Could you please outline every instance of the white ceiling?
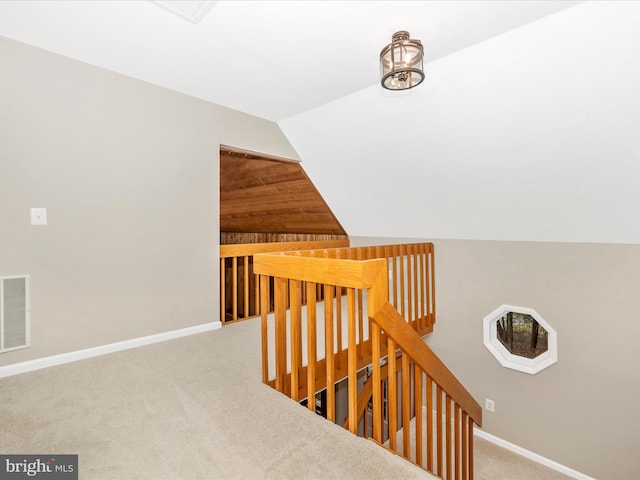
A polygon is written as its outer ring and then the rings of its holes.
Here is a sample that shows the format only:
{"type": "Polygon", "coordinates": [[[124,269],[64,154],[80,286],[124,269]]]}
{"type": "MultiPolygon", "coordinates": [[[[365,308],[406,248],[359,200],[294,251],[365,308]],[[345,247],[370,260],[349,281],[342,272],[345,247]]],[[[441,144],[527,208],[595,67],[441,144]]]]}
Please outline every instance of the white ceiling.
{"type": "Polygon", "coordinates": [[[0,34],[24,42],[277,122],[302,160],[306,170],[350,236],[640,243],[640,87],[640,1],[496,1],[352,2],[330,1],[222,1],[196,26],[146,1],[4,1],[0,1],[0,34]],[[392,33],[403,28],[424,42],[427,62],[425,83],[412,91],[392,94],[378,85],[378,54],[392,33]]]}
{"type": "Polygon", "coordinates": [[[260,117],[279,121],[378,83],[378,55],[396,30],[406,30],[425,44],[426,61],[432,61],[577,3],[570,1],[228,1],[217,2],[203,20],[195,25],[145,0],[112,1],[4,0],[0,2],[0,35],[17,40],[260,117]]]}

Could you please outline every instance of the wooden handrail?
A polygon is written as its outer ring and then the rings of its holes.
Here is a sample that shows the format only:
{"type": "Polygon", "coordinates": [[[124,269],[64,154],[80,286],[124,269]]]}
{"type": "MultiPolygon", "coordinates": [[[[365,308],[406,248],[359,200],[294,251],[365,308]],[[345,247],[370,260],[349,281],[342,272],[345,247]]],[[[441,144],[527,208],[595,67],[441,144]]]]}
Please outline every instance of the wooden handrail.
{"type": "Polygon", "coordinates": [[[280,242],[241,244],[219,245],[219,254],[220,258],[224,258],[254,255],[258,253],[279,252],[302,250],[308,250],[349,247],[349,240],[321,240],[317,241],[280,242]]]}
{"type": "Polygon", "coordinates": [[[404,322],[394,307],[387,302],[378,312],[374,313],[374,320],[385,332],[391,338],[401,347],[403,351],[445,391],[464,409],[477,425],[482,426],[482,408],[447,367],[424,342],[411,327],[404,322]]]}
{"type": "Polygon", "coordinates": [[[305,252],[295,252],[301,255],[291,254],[287,251],[283,254],[258,254],[254,256],[254,269],[257,274],[285,278],[292,280],[305,281],[319,284],[334,285],[350,288],[368,289],[372,286],[378,273],[382,269],[386,270],[386,262],[382,259],[377,259],[361,261],[357,260],[333,259],[320,258],[307,256],[302,256],[305,252]]]}

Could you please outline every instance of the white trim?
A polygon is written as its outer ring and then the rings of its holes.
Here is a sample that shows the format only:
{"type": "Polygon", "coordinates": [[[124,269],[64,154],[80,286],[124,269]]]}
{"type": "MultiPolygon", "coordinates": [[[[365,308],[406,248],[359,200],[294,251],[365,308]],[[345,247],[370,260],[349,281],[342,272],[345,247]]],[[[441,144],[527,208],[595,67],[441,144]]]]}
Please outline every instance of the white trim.
{"type": "Polygon", "coordinates": [[[483,342],[485,346],[499,362],[504,367],[513,369],[533,375],[556,363],[558,358],[557,353],[557,333],[536,311],[531,308],[507,305],[503,305],[483,318],[483,342]],[[547,332],[548,336],[548,350],[532,359],[513,354],[506,348],[498,338],[497,329],[497,320],[510,312],[514,312],[524,314],[529,316],[536,320],[547,332]]]}
{"type": "MultiPolygon", "coordinates": [[[[547,458],[514,444],[500,438],[474,426],[474,435],[495,444],[535,462],[574,478],[578,480],[598,480],[594,478],[572,469],[547,458]]],[[[423,415],[426,416],[426,405],[422,406],[423,415]]],[[[436,410],[433,410],[433,415],[436,416],[436,410]]],[[[443,413],[443,424],[445,421],[445,416],[443,413]]]]}
{"type": "Polygon", "coordinates": [[[220,329],[223,325],[218,321],[185,328],[132,339],[85,349],[41,358],[0,367],[0,378],[6,377],[63,364],[138,347],[214,330],[220,329]]]}
{"type": "Polygon", "coordinates": [[[498,437],[488,433],[478,428],[474,428],[474,434],[478,437],[488,441],[513,452],[540,464],[569,476],[578,480],[597,480],[594,478],[565,466],[547,458],[504,440],[498,437]]]}

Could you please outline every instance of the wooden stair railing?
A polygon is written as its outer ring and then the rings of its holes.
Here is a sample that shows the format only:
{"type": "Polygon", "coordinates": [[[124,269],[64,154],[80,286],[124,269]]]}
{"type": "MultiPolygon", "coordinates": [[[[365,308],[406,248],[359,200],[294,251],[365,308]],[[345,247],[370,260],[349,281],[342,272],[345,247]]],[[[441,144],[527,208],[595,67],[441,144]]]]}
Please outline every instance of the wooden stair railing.
{"type": "MultiPolygon", "coordinates": [[[[432,331],[435,321],[435,295],[433,243],[420,243],[365,247],[343,248],[325,248],[299,252],[287,252],[286,255],[299,255],[316,258],[328,258],[363,261],[373,259],[386,259],[389,274],[389,301],[396,306],[408,323],[422,336],[432,331]]],[[[321,339],[318,343],[319,362],[324,362],[324,340],[327,333],[333,336],[337,348],[331,354],[335,356],[335,382],[346,377],[347,335],[346,318],[355,311],[357,330],[358,370],[367,366],[371,355],[370,322],[366,314],[366,291],[355,287],[352,298],[345,286],[301,281],[300,288],[302,301],[294,300],[286,289],[282,289],[282,309],[298,314],[298,308],[291,309],[292,303],[304,309],[300,314],[310,318],[304,326],[316,329],[316,316],[319,322],[319,333],[321,339]],[[331,330],[325,333],[323,329],[327,319],[332,318],[331,330]],[[334,308],[326,308],[329,302],[324,302],[325,295],[335,303],[334,308]]],[[[283,312],[274,325],[267,326],[267,315],[275,310],[275,276],[267,276],[260,280],[260,295],[262,318],[263,381],[275,387],[277,362],[270,358],[269,347],[286,332],[288,320],[283,312]]],[[[299,400],[306,395],[306,375],[298,382],[299,392],[290,392],[290,373],[286,372],[282,381],[284,392],[299,400]]],[[[316,390],[324,389],[326,385],[326,378],[323,374],[316,377],[316,390]]],[[[313,343],[307,334],[303,340],[313,348],[313,343]]],[[[324,372],[324,366],[320,363],[318,372],[324,372]]],[[[306,373],[307,366],[303,366],[301,373],[306,373]]]]}
{"type": "MultiPolygon", "coordinates": [[[[358,372],[369,364],[372,372],[372,439],[382,444],[383,416],[388,419],[388,448],[442,478],[473,479],[473,425],[481,425],[481,407],[422,340],[423,332],[431,331],[435,317],[433,278],[433,246],[429,243],[397,246],[329,249],[261,254],[254,256],[256,274],[260,274],[260,287],[266,290],[272,283],[274,291],[274,334],[269,338],[269,320],[266,309],[262,309],[263,380],[296,400],[307,399],[308,408],[314,410],[316,394],[320,388],[334,385],[343,375],[347,378],[348,404],[347,428],[357,435],[362,401],[358,404],[358,372]],[[400,371],[401,382],[398,386],[397,375],[388,375],[386,396],[381,387],[385,360],[389,371],[400,371]],[[275,343],[275,359],[271,378],[268,353],[271,342],[275,343]],[[313,295],[320,288],[324,294],[324,302],[317,302],[313,295]],[[346,318],[346,338],[338,338],[344,326],[341,310],[346,318]],[[307,304],[304,311],[300,300],[304,289],[307,293],[307,304]],[[362,292],[366,292],[366,311],[359,305],[362,292]],[[394,249],[403,250],[403,255],[393,256],[394,249]],[[402,429],[402,442],[397,442],[397,433],[402,429]]],[[[326,388],[327,418],[335,423],[336,401],[334,388],[326,388]]],[[[261,301],[266,302],[267,295],[262,290],[261,301]]]]}
{"type": "MultiPolygon", "coordinates": [[[[472,420],[482,413],[473,403],[468,407],[475,413],[471,417],[465,410],[454,402],[453,406],[454,418],[451,418],[451,408],[446,408],[447,402],[452,402],[451,397],[405,353],[409,362],[407,371],[401,350],[395,350],[395,361],[380,366],[380,382],[387,390],[388,408],[381,413],[388,415],[387,429],[380,432],[382,437],[378,443],[407,458],[412,462],[443,478],[452,478],[447,471],[457,479],[473,477],[472,447],[473,443],[469,436],[472,432],[472,420]],[[410,401],[408,407],[402,404],[402,398],[406,398],[404,391],[397,388],[398,384],[408,387],[401,380],[406,370],[412,387],[408,390],[410,401]],[[453,442],[453,459],[443,451],[443,439],[448,439],[449,443],[453,442]],[[393,362],[396,374],[393,379],[388,373],[393,362]],[[442,397],[439,404],[437,398],[444,394],[445,412],[442,411],[442,397]],[[402,435],[402,443],[398,445],[398,435],[402,435]],[[427,430],[434,434],[430,437],[426,434],[427,430]],[[432,410],[431,417],[425,414],[432,410]],[[409,422],[405,412],[410,416],[409,422]]],[[[372,415],[374,378],[371,374],[363,385],[357,397],[356,416],[359,436],[372,436],[371,420],[372,415]]],[[[431,351],[428,356],[439,371],[444,367],[431,351]]],[[[349,417],[342,423],[345,429],[349,429],[349,417]]],[[[389,341],[390,349],[395,345],[389,341]]]]}
{"type": "MultiPolygon", "coordinates": [[[[414,331],[404,323],[393,306],[386,302],[374,315],[373,339],[383,330],[387,336],[388,369],[393,371],[396,367],[397,349],[401,352],[401,386],[396,385],[396,377],[392,375],[388,377],[389,448],[439,477],[448,479],[473,478],[473,424],[482,425],[482,410],[480,406],[444,364],[414,331]],[[396,439],[398,428],[392,421],[398,417],[397,391],[402,391],[401,417],[402,433],[402,446],[396,439]]],[[[376,375],[376,370],[380,370],[379,361],[385,354],[384,350],[374,348],[372,361],[374,394],[373,409],[373,426],[380,424],[381,411],[375,400],[375,386],[383,376],[382,371],[376,375]]],[[[373,439],[382,441],[382,432],[374,430],[373,439]]]]}
{"type": "MultiPolygon", "coordinates": [[[[253,256],[258,253],[302,250],[347,247],[349,246],[349,240],[319,240],[315,241],[279,242],[219,245],[220,268],[220,292],[221,320],[223,324],[255,317],[260,315],[260,290],[253,271],[253,256]]],[[[273,299],[269,299],[269,311],[272,311],[273,299]]]]}

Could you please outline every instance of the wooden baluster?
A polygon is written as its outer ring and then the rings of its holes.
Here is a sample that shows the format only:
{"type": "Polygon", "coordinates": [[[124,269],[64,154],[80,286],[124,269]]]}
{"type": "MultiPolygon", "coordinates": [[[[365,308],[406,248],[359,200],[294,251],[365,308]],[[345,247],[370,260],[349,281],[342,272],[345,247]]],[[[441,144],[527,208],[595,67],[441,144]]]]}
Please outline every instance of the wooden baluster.
{"type": "MultiPolygon", "coordinates": [[[[364,301],[363,290],[358,288],[357,293],[357,308],[359,325],[363,326],[364,324],[364,301]]],[[[371,330],[369,327],[369,337],[371,337],[371,330]]]]}
{"type": "Polygon", "coordinates": [[[415,325],[416,330],[420,333],[421,325],[421,277],[420,244],[413,244],[412,247],[413,251],[414,273],[414,303],[415,325]]]}
{"type": "Polygon", "coordinates": [[[447,393],[445,397],[446,402],[445,407],[445,418],[446,422],[445,427],[446,439],[446,451],[445,449],[446,457],[446,476],[447,480],[451,480],[452,476],[452,457],[451,453],[452,449],[451,440],[451,398],[447,393]]]}
{"type": "Polygon", "coordinates": [[[354,304],[354,308],[356,308],[357,315],[358,331],[358,347],[357,345],[358,352],[358,356],[361,357],[363,356],[363,344],[365,340],[364,337],[364,323],[363,300],[363,294],[361,289],[357,289],[357,308],[354,304]]]}
{"type": "Polygon", "coordinates": [[[334,332],[333,305],[334,287],[330,285],[324,285],[324,304],[325,326],[325,346],[326,380],[327,419],[335,423],[335,373],[334,350],[334,332]]]}
{"type": "Polygon", "coordinates": [[[469,473],[467,478],[470,480],[473,480],[474,476],[474,464],[473,431],[474,426],[473,421],[469,416],[468,421],[468,433],[467,431],[468,439],[468,471],[469,473]]]}
{"type": "Polygon", "coordinates": [[[220,286],[221,284],[220,293],[220,320],[223,325],[226,320],[226,258],[220,258],[220,286]]]}
{"type": "Polygon", "coordinates": [[[243,312],[243,319],[249,318],[250,314],[249,309],[249,281],[250,277],[249,272],[249,257],[244,255],[243,259],[244,275],[244,279],[243,312]]]}
{"type": "Polygon", "coordinates": [[[416,274],[415,295],[416,309],[416,318],[420,320],[422,307],[421,302],[421,283],[422,285],[421,260],[422,256],[421,251],[421,244],[415,244],[414,247],[415,264],[416,274]]]}
{"type": "Polygon", "coordinates": [[[233,312],[233,316],[231,319],[232,321],[238,319],[238,257],[234,257],[231,261],[231,275],[233,283],[232,282],[231,287],[233,302],[233,307],[232,305],[233,312]]]}
{"type": "Polygon", "coordinates": [[[405,260],[406,276],[406,293],[407,315],[405,321],[411,325],[413,318],[413,300],[412,296],[413,282],[413,269],[412,258],[409,245],[403,245],[404,256],[405,260]]]}
{"type": "Polygon", "coordinates": [[[349,430],[353,433],[357,435],[358,425],[359,420],[357,412],[357,367],[358,353],[356,347],[356,335],[355,296],[355,288],[347,288],[348,312],[348,402],[349,430]]]}
{"type": "Polygon", "coordinates": [[[413,280],[415,271],[415,266],[413,262],[413,258],[411,245],[405,246],[405,251],[407,266],[407,306],[408,308],[406,320],[411,326],[415,317],[414,318],[413,289],[414,284],[413,280]]]}
{"type": "Polygon", "coordinates": [[[424,268],[425,268],[424,277],[425,287],[424,285],[425,301],[425,325],[431,328],[432,324],[432,314],[431,297],[431,282],[430,257],[430,253],[429,244],[425,245],[424,268]]]}
{"type": "Polygon", "coordinates": [[[468,478],[468,466],[467,462],[468,456],[467,431],[467,425],[468,419],[466,411],[462,411],[461,429],[462,429],[461,435],[462,445],[461,459],[462,463],[461,470],[463,480],[468,478]]]}
{"type": "Polygon", "coordinates": [[[255,315],[261,315],[261,309],[260,311],[261,306],[260,287],[260,283],[258,277],[253,270],[253,256],[252,259],[252,273],[254,280],[254,298],[253,300],[255,308],[255,315]]]}
{"type": "Polygon", "coordinates": [[[415,423],[415,457],[417,466],[422,466],[422,452],[423,448],[422,443],[423,421],[422,414],[422,407],[423,403],[422,394],[422,371],[418,365],[414,363],[414,401],[415,423]]]}
{"type": "Polygon", "coordinates": [[[433,460],[433,439],[434,435],[433,416],[433,383],[431,378],[425,373],[426,393],[426,428],[427,434],[426,438],[427,442],[426,448],[427,464],[427,470],[434,473],[433,460]]]}
{"type": "Polygon", "coordinates": [[[290,334],[291,370],[290,376],[291,388],[291,398],[297,401],[299,392],[300,381],[299,374],[302,367],[302,360],[301,321],[301,288],[300,281],[296,280],[290,280],[290,334]]]}
{"type": "Polygon", "coordinates": [[[261,307],[260,305],[261,315],[262,345],[262,373],[263,383],[268,383],[269,380],[268,375],[268,324],[269,302],[269,281],[270,277],[265,275],[260,275],[260,287],[262,293],[260,297],[261,307]]]}
{"type": "Polygon", "coordinates": [[[386,254],[388,266],[387,266],[389,278],[388,281],[389,299],[389,303],[395,306],[396,303],[394,299],[395,291],[394,280],[395,272],[395,261],[393,255],[393,246],[389,245],[386,250],[386,254]]]}
{"type": "Polygon", "coordinates": [[[392,304],[392,274],[391,276],[392,268],[392,264],[390,258],[390,246],[383,246],[381,257],[382,258],[386,259],[387,264],[388,286],[388,290],[389,294],[388,301],[392,304]]]}
{"type": "Polygon", "coordinates": [[[416,322],[415,327],[419,331],[420,307],[420,297],[419,274],[420,258],[417,245],[412,245],[413,259],[413,272],[414,276],[413,285],[414,318],[416,322]]]}
{"type": "Polygon", "coordinates": [[[421,320],[421,329],[423,330],[427,328],[428,303],[427,289],[428,287],[428,279],[426,265],[426,251],[425,244],[421,244],[420,251],[421,252],[420,259],[420,272],[421,284],[420,293],[421,295],[420,300],[421,310],[420,314],[421,320]]]}
{"type": "Polygon", "coordinates": [[[443,449],[442,426],[442,389],[438,384],[436,387],[436,441],[437,445],[436,449],[437,467],[437,475],[442,478],[443,474],[443,449]]]}
{"type": "Polygon", "coordinates": [[[308,354],[307,379],[307,388],[308,408],[315,413],[315,395],[316,375],[317,353],[317,330],[316,325],[317,321],[316,310],[316,284],[308,281],[306,286],[307,298],[307,350],[308,354]]]}
{"type": "Polygon", "coordinates": [[[460,430],[459,426],[460,420],[460,408],[458,404],[454,402],[454,464],[455,480],[460,480],[460,452],[461,448],[460,439],[460,430]]]}
{"type": "Polygon", "coordinates": [[[431,324],[435,323],[436,319],[436,308],[435,285],[435,267],[433,249],[433,244],[430,244],[429,250],[430,254],[430,277],[429,275],[431,291],[430,293],[431,303],[431,324]]]}
{"type": "Polygon", "coordinates": [[[406,459],[410,458],[410,440],[411,398],[411,368],[409,356],[403,352],[402,355],[402,416],[403,438],[403,454],[406,459]]]}
{"type": "Polygon", "coordinates": [[[285,278],[278,277],[274,279],[275,311],[275,328],[276,332],[275,336],[276,370],[276,389],[281,392],[284,392],[285,384],[285,380],[287,372],[286,357],[287,353],[286,336],[286,320],[287,300],[288,280],[285,278]]]}
{"type": "Polygon", "coordinates": [[[398,298],[398,272],[399,268],[398,261],[399,257],[398,256],[398,246],[393,244],[392,251],[392,258],[393,264],[392,268],[393,284],[392,288],[393,292],[393,303],[394,307],[398,310],[399,309],[398,298]]]}
{"type": "Polygon", "coordinates": [[[305,281],[301,281],[301,305],[306,307],[307,303],[307,282],[305,281]]]}
{"type": "MultiPolygon", "coordinates": [[[[340,286],[335,286],[333,289],[333,297],[330,305],[333,309],[333,298],[335,298],[335,310],[334,317],[335,321],[334,334],[336,339],[335,352],[337,354],[334,358],[335,364],[335,368],[341,369],[341,355],[339,355],[343,350],[342,313],[342,290],[340,286]]],[[[324,256],[331,259],[340,258],[340,253],[333,249],[329,250],[325,250],[324,256]]]]}
{"type": "Polygon", "coordinates": [[[404,253],[401,249],[399,258],[400,264],[400,276],[399,280],[400,286],[400,309],[399,311],[405,320],[407,319],[406,310],[405,284],[405,260],[404,253]]]}
{"type": "Polygon", "coordinates": [[[387,352],[388,357],[387,382],[387,402],[388,412],[389,446],[392,452],[397,452],[397,436],[398,426],[397,421],[398,417],[397,398],[398,398],[397,387],[396,358],[395,354],[396,346],[394,341],[388,338],[387,343],[388,347],[387,352]]]}
{"type": "Polygon", "coordinates": [[[431,310],[430,303],[430,297],[431,299],[430,290],[431,283],[430,274],[430,248],[428,243],[423,246],[424,254],[424,266],[425,270],[424,274],[425,288],[425,313],[427,322],[427,326],[429,323],[429,315],[431,310]]]}
{"type": "Polygon", "coordinates": [[[373,433],[373,439],[377,442],[382,443],[382,426],[381,403],[382,398],[381,387],[380,363],[381,349],[380,327],[374,322],[370,323],[372,343],[372,365],[373,387],[373,417],[372,421],[373,433]]]}
{"type": "MultiPolygon", "coordinates": [[[[336,287],[335,294],[336,307],[335,308],[336,329],[337,353],[341,353],[343,351],[342,316],[342,296],[341,287],[336,287]]],[[[341,356],[337,354],[336,359],[336,368],[340,368],[341,366],[340,360],[341,356]]]]}

